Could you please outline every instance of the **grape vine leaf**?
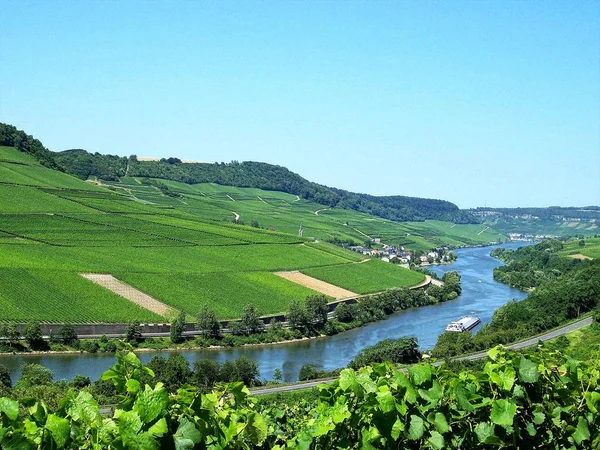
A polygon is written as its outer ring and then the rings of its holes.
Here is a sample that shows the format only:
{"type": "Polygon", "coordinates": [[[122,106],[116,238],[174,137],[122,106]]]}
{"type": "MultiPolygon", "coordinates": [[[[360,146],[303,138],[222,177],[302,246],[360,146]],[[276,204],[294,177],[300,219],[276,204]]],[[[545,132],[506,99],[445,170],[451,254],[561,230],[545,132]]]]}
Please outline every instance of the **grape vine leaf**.
{"type": "Polygon", "coordinates": [[[492,408],[490,416],[491,421],[496,424],[504,427],[508,427],[512,426],[515,413],[517,408],[516,404],[504,399],[494,400],[492,403],[492,408]]]}

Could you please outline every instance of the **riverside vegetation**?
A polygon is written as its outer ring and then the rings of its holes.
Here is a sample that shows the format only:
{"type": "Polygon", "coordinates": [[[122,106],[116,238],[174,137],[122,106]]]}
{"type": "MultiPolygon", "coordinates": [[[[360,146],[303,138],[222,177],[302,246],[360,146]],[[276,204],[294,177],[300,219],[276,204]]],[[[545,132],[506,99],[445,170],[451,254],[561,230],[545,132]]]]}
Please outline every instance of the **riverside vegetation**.
{"type": "Polygon", "coordinates": [[[444,333],[438,339],[432,355],[440,357],[452,356],[469,352],[484,350],[498,344],[505,344],[529,337],[563,324],[595,309],[600,305],[600,260],[584,261],[574,260],[560,254],[563,245],[560,241],[548,240],[533,246],[521,248],[515,251],[502,249],[494,250],[493,254],[508,263],[494,270],[494,278],[521,288],[535,288],[524,301],[511,301],[499,308],[494,314],[490,323],[483,326],[479,333],[444,333]]]}

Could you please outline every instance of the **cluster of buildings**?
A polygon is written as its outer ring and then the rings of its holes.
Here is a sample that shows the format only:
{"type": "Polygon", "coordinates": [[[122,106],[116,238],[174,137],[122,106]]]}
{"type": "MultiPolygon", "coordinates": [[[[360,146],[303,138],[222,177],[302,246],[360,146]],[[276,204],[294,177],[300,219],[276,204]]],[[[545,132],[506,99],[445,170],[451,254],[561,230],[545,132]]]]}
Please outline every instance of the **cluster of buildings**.
{"type": "Polygon", "coordinates": [[[548,234],[539,234],[535,235],[531,234],[515,233],[508,233],[509,239],[512,241],[524,241],[528,242],[541,240],[544,239],[549,239],[556,238],[559,237],[554,235],[548,234]]]}
{"type": "Polygon", "coordinates": [[[382,249],[373,249],[360,246],[349,246],[348,249],[362,254],[366,256],[370,256],[379,258],[385,262],[393,262],[399,264],[408,266],[411,262],[420,265],[437,264],[451,261],[449,255],[439,251],[433,250],[425,254],[421,254],[421,252],[416,253],[410,250],[407,250],[403,247],[397,247],[384,244],[382,249]]]}

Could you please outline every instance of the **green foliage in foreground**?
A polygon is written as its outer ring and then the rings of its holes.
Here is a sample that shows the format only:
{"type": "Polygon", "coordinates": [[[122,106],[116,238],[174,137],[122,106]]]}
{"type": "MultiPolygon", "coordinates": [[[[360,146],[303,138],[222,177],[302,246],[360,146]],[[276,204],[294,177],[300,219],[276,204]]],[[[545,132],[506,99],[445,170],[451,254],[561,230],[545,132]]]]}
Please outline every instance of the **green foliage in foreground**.
{"type": "Polygon", "coordinates": [[[359,370],[345,369],[332,385],[321,385],[317,404],[309,400],[286,403],[268,402],[256,405],[243,383],[232,383],[204,395],[191,387],[182,388],[170,395],[161,382],[142,385],[143,377],[153,376],[152,370],[144,367],[134,353],[122,353],[117,356],[117,364],[102,376],[116,386],[121,399],[112,417],[102,417],[97,402],[89,392],[69,392],[55,411],[32,399],[18,402],[6,397],[0,399],[0,443],[3,448],[105,449],[205,449],[362,448],[366,449],[403,448],[457,449],[462,448],[597,448],[600,443],[600,392],[598,359],[584,363],[565,358],[562,354],[540,349],[527,357],[497,348],[489,352],[490,359],[482,371],[454,373],[444,366],[416,365],[403,372],[388,364],[381,364],[359,370]]]}

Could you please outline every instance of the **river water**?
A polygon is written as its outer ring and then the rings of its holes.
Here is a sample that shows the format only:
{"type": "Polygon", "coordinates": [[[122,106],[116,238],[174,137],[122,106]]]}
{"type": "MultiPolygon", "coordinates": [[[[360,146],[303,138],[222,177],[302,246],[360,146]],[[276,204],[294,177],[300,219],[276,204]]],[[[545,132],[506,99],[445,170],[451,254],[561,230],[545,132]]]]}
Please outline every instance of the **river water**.
{"type": "MultiPolygon", "coordinates": [[[[449,322],[469,314],[477,315],[484,323],[489,322],[494,311],[509,300],[525,298],[527,294],[493,280],[493,269],[502,263],[488,255],[495,247],[457,249],[458,259],[454,264],[429,267],[440,276],[446,271],[455,270],[462,274],[462,294],[456,299],[449,302],[402,311],[391,315],[385,320],[333,336],[298,342],[218,350],[206,349],[180,352],[191,362],[200,359],[210,359],[222,362],[244,355],[258,363],[262,379],[271,379],[276,368],[281,368],[285,382],[297,380],[301,366],[308,363],[325,370],[344,367],[364,348],[387,338],[397,338],[405,336],[416,336],[422,349],[433,348],[438,335],[442,333],[449,322]]],[[[85,375],[95,380],[116,361],[113,354],[76,354],[22,355],[0,356],[0,363],[9,369],[14,382],[20,375],[22,363],[41,363],[53,371],[56,379],[70,379],[77,374],[85,375]]],[[[167,356],[169,352],[139,352],[140,359],[145,363],[158,353],[167,356]]],[[[524,243],[512,243],[501,245],[507,248],[517,248],[524,243]]]]}

